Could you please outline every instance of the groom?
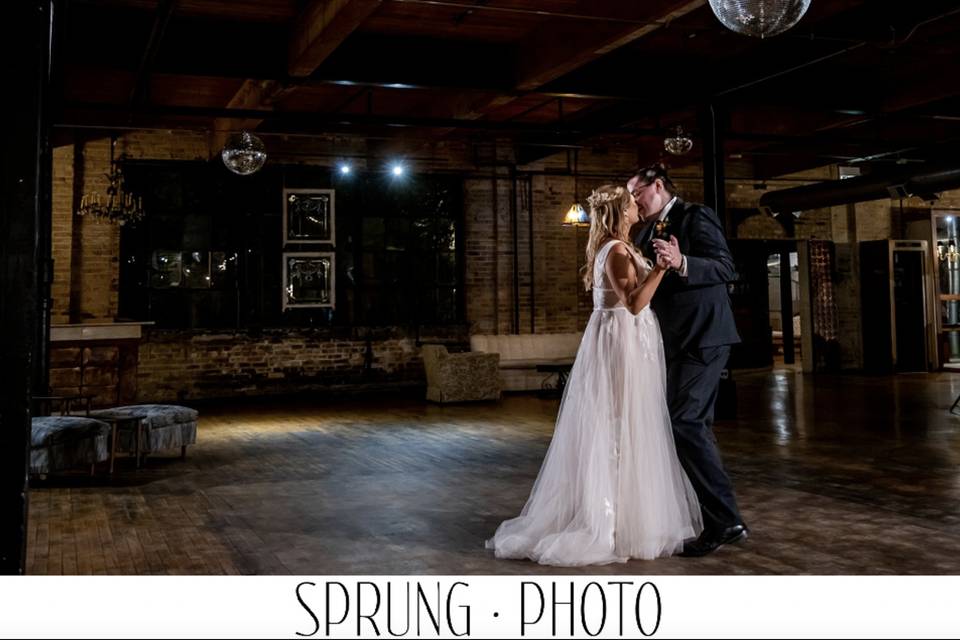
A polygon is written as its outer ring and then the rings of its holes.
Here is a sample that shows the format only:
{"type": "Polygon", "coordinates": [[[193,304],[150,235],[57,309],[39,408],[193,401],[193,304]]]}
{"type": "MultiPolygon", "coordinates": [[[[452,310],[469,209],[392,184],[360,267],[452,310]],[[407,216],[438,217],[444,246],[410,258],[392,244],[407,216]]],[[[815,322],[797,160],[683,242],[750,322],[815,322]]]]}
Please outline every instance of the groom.
{"type": "Polygon", "coordinates": [[[740,342],[735,326],[726,285],[734,276],[734,265],[717,215],[706,206],[682,202],[663,165],[655,165],[639,171],[626,185],[637,203],[642,226],[634,241],[647,257],[662,256],[672,269],[664,278],[651,303],[660,323],[666,356],[668,401],[678,456],[698,496],[703,516],[704,531],[698,539],[685,544],[682,556],[703,556],[726,544],[741,542],[747,538],[748,531],[738,510],[732,484],[723,466],[712,427],[714,410],[721,374],[730,353],[730,345],[740,342]]]}

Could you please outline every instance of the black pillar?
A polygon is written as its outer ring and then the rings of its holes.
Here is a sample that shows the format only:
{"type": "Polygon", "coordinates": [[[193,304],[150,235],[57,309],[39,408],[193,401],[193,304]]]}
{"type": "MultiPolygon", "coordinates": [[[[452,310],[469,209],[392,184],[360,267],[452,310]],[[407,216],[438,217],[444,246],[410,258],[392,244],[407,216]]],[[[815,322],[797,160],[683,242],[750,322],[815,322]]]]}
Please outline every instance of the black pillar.
{"type": "Polygon", "coordinates": [[[520,275],[519,270],[520,266],[519,259],[519,219],[517,203],[517,176],[516,165],[510,165],[510,211],[512,231],[513,251],[513,309],[514,315],[512,329],[513,334],[521,334],[520,321],[520,275]]]}
{"type": "MultiPolygon", "coordinates": [[[[46,395],[50,394],[49,379],[49,347],[50,325],[53,301],[51,295],[54,267],[52,256],[52,205],[53,159],[49,126],[50,121],[49,98],[51,85],[47,82],[44,86],[44,93],[40,96],[44,103],[41,111],[39,175],[37,233],[38,242],[37,253],[37,282],[35,336],[33,356],[31,389],[33,395],[46,395]]],[[[53,2],[49,2],[51,7],[55,8],[53,2]]]]}
{"type": "Polygon", "coordinates": [[[8,87],[16,87],[16,99],[7,99],[8,123],[5,143],[1,145],[0,196],[0,363],[0,487],[0,574],[21,574],[25,571],[31,388],[37,377],[34,367],[39,330],[40,291],[42,214],[49,215],[49,195],[44,206],[42,192],[49,191],[48,139],[43,107],[48,86],[53,6],[50,0],[26,0],[5,5],[2,27],[3,57],[6,62],[8,87]]]}
{"type": "Polygon", "coordinates": [[[704,204],[715,211],[728,237],[733,235],[732,223],[727,220],[723,143],[720,122],[716,105],[709,104],[701,107],[699,111],[699,124],[702,142],[704,193],[704,204]]]}

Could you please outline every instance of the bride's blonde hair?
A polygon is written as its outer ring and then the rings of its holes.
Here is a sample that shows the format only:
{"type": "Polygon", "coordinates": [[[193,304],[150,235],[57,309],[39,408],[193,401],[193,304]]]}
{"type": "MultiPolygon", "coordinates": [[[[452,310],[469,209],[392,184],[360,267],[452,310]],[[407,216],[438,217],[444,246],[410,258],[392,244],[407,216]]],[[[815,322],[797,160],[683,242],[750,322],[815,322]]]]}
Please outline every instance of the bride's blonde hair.
{"type": "Polygon", "coordinates": [[[587,199],[590,217],[590,228],[586,251],[586,263],[583,269],[584,273],[583,280],[587,292],[593,288],[594,278],[594,264],[597,253],[604,241],[610,238],[614,238],[630,243],[629,235],[630,225],[626,218],[625,213],[631,202],[631,195],[623,186],[605,185],[592,192],[587,199]]]}

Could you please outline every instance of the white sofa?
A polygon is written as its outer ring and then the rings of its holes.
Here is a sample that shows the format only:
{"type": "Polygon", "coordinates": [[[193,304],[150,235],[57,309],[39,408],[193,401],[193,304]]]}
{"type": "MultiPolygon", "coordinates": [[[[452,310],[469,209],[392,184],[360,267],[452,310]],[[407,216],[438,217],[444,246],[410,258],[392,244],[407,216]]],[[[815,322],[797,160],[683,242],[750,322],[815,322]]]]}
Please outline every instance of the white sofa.
{"type": "Polygon", "coordinates": [[[555,384],[557,373],[537,372],[536,367],[540,364],[573,364],[582,336],[581,332],[576,333],[501,335],[474,335],[470,337],[471,351],[494,353],[499,353],[499,365],[502,383],[502,389],[511,391],[532,390],[541,390],[546,382],[555,384]]]}

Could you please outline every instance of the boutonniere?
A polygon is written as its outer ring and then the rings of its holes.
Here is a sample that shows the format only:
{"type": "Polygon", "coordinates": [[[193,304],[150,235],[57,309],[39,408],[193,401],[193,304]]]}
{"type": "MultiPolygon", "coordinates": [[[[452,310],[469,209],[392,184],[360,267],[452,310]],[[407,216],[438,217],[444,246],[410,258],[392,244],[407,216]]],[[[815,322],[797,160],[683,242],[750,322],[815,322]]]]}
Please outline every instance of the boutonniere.
{"type": "Polygon", "coordinates": [[[660,220],[655,223],[654,232],[656,237],[660,238],[665,236],[665,233],[669,225],[669,219],[663,219],[665,220],[660,220]]]}

